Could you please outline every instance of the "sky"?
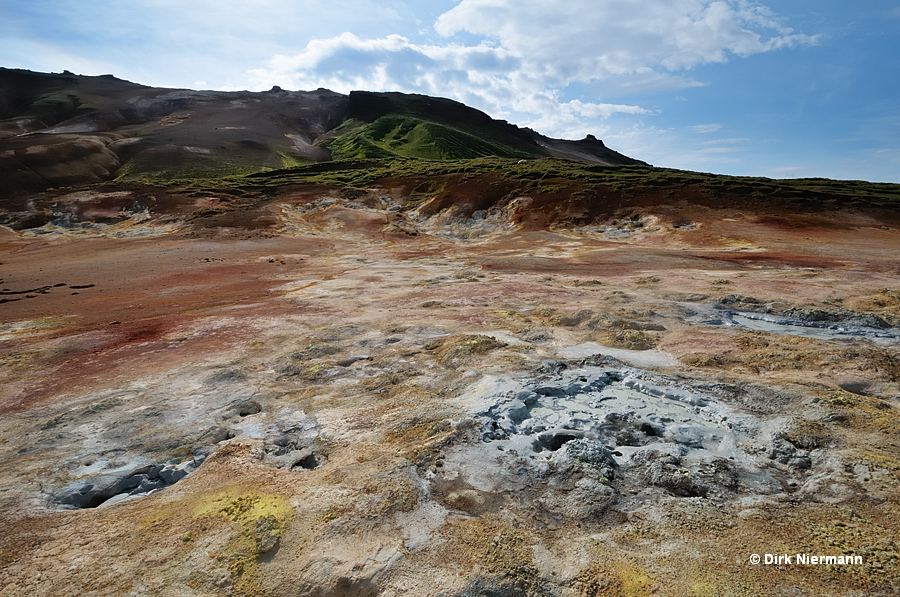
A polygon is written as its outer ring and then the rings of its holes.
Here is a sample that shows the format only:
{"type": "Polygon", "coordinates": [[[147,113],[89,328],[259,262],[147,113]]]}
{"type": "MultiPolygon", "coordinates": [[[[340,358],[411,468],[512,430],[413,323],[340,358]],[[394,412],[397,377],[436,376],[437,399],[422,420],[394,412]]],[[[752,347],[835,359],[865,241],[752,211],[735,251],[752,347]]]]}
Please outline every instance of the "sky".
{"type": "Polygon", "coordinates": [[[592,133],[614,149],[657,166],[716,173],[777,178],[820,177],[900,183],[900,0],[525,0],[91,0],[0,0],[0,66],[48,72],[70,71],[87,75],[108,74],[151,86],[224,90],[310,89],[398,91],[448,97],[551,137],[578,139],[592,133]]]}

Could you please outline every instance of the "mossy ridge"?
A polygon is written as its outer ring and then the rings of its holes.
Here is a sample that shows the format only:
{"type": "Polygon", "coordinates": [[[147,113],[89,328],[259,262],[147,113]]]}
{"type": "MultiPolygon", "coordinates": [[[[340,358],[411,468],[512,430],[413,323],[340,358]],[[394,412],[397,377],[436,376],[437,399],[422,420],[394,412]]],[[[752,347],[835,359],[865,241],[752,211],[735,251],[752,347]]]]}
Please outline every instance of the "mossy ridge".
{"type": "Polygon", "coordinates": [[[765,594],[761,588],[753,586],[743,581],[727,581],[716,578],[711,578],[707,580],[700,580],[689,583],[686,595],[689,597],[763,597],[765,594]]]}
{"type": "Polygon", "coordinates": [[[469,423],[456,427],[448,419],[427,419],[423,421],[416,417],[389,431],[386,435],[387,440],[401,447],[403,455],[410,464],[417,467],[420,471],[429,470],[436,472],[438,468],[442,467],[444,458],[443,449],[456,443],[469,431],[469,423]]]}
{"type": "Polygon", "coordinates": [[[900,457],[890,455],[872,450],[861,450],[857,455],[864,465],[870,466],[874,468],[888,471],[892,475],[900,481],[900,457]]]}
{"type": "MultiPolygon", "coordinates": [[[[588,195],[599,190],[638,192],[690,185],[716,194],[729,193],[754,199],[763,198],[781,198],[824,205],[861,203],[877,206],[900,206],[900,184],[814,179],[773,179],[719,175],[637,165],[604,166],[554,158],[529,159],[522,163],[514,157],[486,156],[435,160],[417,158],[414,151],[407,155],[395,153],[389,157],[351,151],[349,157],[340,157],[333,161],[254,174],[244,177],[251,183],[264,185],[308,182],[368,185],[385,178],[412,176],[443,176],[454,175],[475,176],[486,173],[501,173],[510,180],[522,182],[522,190],[537,189],[541,184],[568,187],[567,183],[579,183],[581,193],[588,195]]],[[[348,143],[359,132],[359,128],[345,136],[348,143]]],[[[389,133],[398,134],[404,129],[398,124],[389,133]]]]}
{"type": "MultiPolygon", "coordinates": [[[[648,194],[659,197],[688,188],[699,197],[718,197],[739,205],[745,202],[767,202],[784,206],[779,200],[788,201],[801,210],[869,205],[872,209],[900,207],[900,184],[866,183],[857,181],[777,180],[696,173],[638,165],[601,166],[554,158],[522,159],[487,156],[464,159],[426,159],[393,153],[385,155],[379,145],[371,144],[378,151],[362,148],[350,157],[339,157],[333,161],[299,164],[282,156],[283,168],[267,169],[241,164],[224,164],[211,168],[198,168],[146,173],[138,165],[127,163],[121,167],[114,183],[160,185],[184,191],[199,188],[265,195],[285,186],[308,185],[360,189],[369,189],[380,185],[417,184],[427,179],[435,189],[449,189],[462,182],[488,175],[490,185],[505,184],[506,196],[545,196],[554,201],[566,196],[585,206],[604,203],[604,198],[625,201],[648,194]]],[[[348,141],[358,128],[348,127],[350,132],[341,137],[348,141]]],[[[393,135],[406,129],[396,127],[387,132],[393,135]]]]}
{"type": "Polygon", "coordinates": [[[865,313],[871,313],[882,317],[894,326],[900,325],[900,290],[887,288],[882,288],[874,291],[871,295],[858,298],[854,301],[852,307],[865,313]]]}
{"type": "Polygon", "coordinates": [[[280,151],[276,154],[281,158],[282,164],[282,168],[290,168],[303,166],[314,163],[311,159],[300,156],[296,154],[284,151],[280,151]]]}

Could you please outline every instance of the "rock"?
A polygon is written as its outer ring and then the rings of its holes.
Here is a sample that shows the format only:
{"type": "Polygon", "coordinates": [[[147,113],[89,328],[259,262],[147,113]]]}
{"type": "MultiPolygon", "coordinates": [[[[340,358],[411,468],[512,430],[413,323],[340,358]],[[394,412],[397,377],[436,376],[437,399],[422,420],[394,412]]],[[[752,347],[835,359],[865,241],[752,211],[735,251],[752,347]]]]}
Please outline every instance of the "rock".
{"type": "Polygon", "coordinates": [[[670,454],[662,454],[656,451],[643,451],[638,453],[633,457],[633,461],[646,463],[646,467],[643,473],[644,480],[651,485],[663,488],[675,495],[681,497],[705,497],[709,491],[708,487],[695,477],[691,471],[681,467],[680,459],[670,454]]]}
{"type": "Polygon", "coordinates": [[[234,437],[234,432],[223,427],[218,426],[211,427],[202,433],[198,438],[195,445],[199,447],[198,451],[206,454],[212,451],[216,445],[229,439],[234,437]]]}
{"type": "Polygon", "coordinates": [[[210,383],[216,384],[238,382],[247,380],[247,375],[238,369],[229,368],[216,372],[210,379],[210,383]]]}
{"type": "Polygon", "coordinates": [[[336,365],[343,367],[349,367],[355,363],[361,361],[367,360],[371,360],[371,357],[365,356],[353,356],[348,358],[336,361],[336,365]]]}
{"type": "Polygon", "coordinates": [[[517,394],[516,398],[524,403],[527,407],[533,407],[537,403],[538,397],[536,393],[528,391],[522,391],[517,394]]]}
{"type": "Polygon", "coordinates": [[[505,415],[513,422],[516,424],[520,424],[523,420],[529,416],[529,411],[527,406],[520,400],[516,399],[505,405],[504,406],[505,415]]]}
{"type": "Polygon", "coordinates": [[[523,341],[530,343],[537,344],[545,343],[553,339],[552,333],[546,330],[538,329],[529,329],[521,334],[520,337],[523,341]]]}
{"type": "Polygon", "coordinates": [[[679,427],[673,430],[672,429],[670,436],[672,441],[690,448],[703,448],[703,440],[702,436],[698,430],[688,427],[679,427]]]}
{"type": "Polygon", "coordinates": [[[872,382],[865,380],[849,380],[837,384],[840,388],[848,392],[861,395],[866,395],[867,390],[872,386],[872,382]]]}
{"type": "Polygon", "coordinates": [[[583,393],[588,389],[584,386],[579,384],[571,384],[566,387],[564,391],[567,396],[575,396],[581,393],[583,393]]]}
{"type": "Polygon", "coordinates": [[[258,414],[262,409],[261,405],[257,402],[253,401],[243,401],[236,406],[237,414],[242,417],[258,414]]]}
{"type": "Polygon", "coordinates": [[[614,471],[618,466],[611,453],[606,447],[598,442],[588,439],[583,438],[569,441],[564,446],[566,456],[573,461],[585,464],[599,470],[605,479],[612,480],[614,476],[614,471]]]}
{"type": "Polygon", "coordinates": [[[617,496],[616,491],[611,487],[598,479],[585,477],[578,480],[572,488],[566,491],[550,491],[537,501],[547,511],[571,520],[582,521],[599,518],[616,502],[617,496]]]}
{"type": "Polygon", "coordinates": [[[257,545],[257,549],[259,553],[266,553],[272,550],[279,543],[279,537],[277,533],[280,526],[278,519],[272,515],[258,518],[255,523],[254,538],[257,545]]]}
{"type": "Polygon", "coordinates": [[[793,468],[800,469],[809,469],[811,466],[811,461],[809,457],[803,456],[791,458],[787,461],[787,465],[793,468]]]}
{"type": "Polygon", "coordinates": [[[711,483],[730,490],[736,489],[740,483],[738,474],[733,464],[729,461],[721,458],[717,458],[703,467],[700,474],[711,483]]]}
{"type": "Polygon", "coordinates": [[[716,306],[721,309],[726,305],[732,308],[751,311],[757,311],[764,310],[765,305],[760,300],[753,297],[735,294],[728,294],[719,299],[716,306]]]}
{"type": "Polygon", "coordinates": [[[585,432],[561,428],[558,428],[541,434],[538,438],[534,445],[535,451],[541,451],[545,449],[552,451],[557,451],[567,443],[571,441],[583,438],[585,432]]]}
{"type": "Polygon", "coordinates": [[[837,324],[849,327],[854,326],[881,329],[886,329],[892,326],[882,318],[874,314],[858,312],[846,309],[836,309],[832,310],[792,308],[784,311],[781,315],[809,324],[823,323],[828,324],[837,324]]]}
{"type": "Polygon", "coordinates": [[[162,479],[157,479],[153,480],[149,479],[144,479],[141,483],[136,489],[132,491],[132,494],[137,494],[148,493],[155,490],[163,487],[166,485],[166,481],[162,479]]]}
{"type": "Polygon", "coordinates": [[[571,327],[577,326],[584,321],[594,316],[594,312],[590,310],[584,309],[585,310],[580,310],[573,314],[566,316],[562,316],[555,318],[555,322],[562,326],[571,327]]]}
{"type": "Polygon", "coordinates": [[[811,460],[807,451],[799,449],[788,441],[782,438],[774,438],[772,445],[769,449],[767,455],[770,459],[793,468],[803,469],[807,469],[811,467],[811,460]]]}
{"type": "Polygon", "coordinates": [[[124,493],[122,494],[118,494],[103,502],[96,507],[101,508],[105,508],[117,504],[129,501],[136,499],[141,496],[124,493]]]}
{"type": "Polygon", "coordinates": [[[167,484],[173,484],[185,477],[188,473],[186,471],[175,468],[164,468],[159,474],[160,478],[167,484]]]}
{"type": "Polygon", "coordinates": [[[566,395],[564,389],[560,387],[556,386],[543,386],[537,387],[534,391],[538,394],[543,396],[552,397],[563,397],[566,395]]]}
{"type": "Polygon", "coordinates": [[[321,466],[322,464],[321,460],[313,452],[308,452],[298,460],[294,462],[290,469],[294,471],[299,470],[313,470],[321,466]]]}
{"type": "Polygon", "coordinates": [[[261,536],[258,540],[258,551],[261,553],[265,553],[273,549],[277,544],[279,540],[278,536],[270,532],[267,532],[261,536]]]}

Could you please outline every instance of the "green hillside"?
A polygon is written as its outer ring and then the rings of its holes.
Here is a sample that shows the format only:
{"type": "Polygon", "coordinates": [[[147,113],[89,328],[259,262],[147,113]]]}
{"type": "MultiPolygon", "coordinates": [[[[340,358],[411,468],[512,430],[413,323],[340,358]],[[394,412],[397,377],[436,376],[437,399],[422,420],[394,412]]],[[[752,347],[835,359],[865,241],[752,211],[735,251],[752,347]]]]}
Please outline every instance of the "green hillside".
{"type": "Polygon", "coordinates": [[[538,147],[531,151],[511,146],[499,140],[479,137],[454,127],[405,115],[388,115],[377,118],[373,123],[365,123],[358,120],[348,120],[332,132],[333,137],[323,143],[336,159],[363,159],[398,157],[439,160],[471,159],[490,156],[509,158],[532,158],[545,156],[538,147]]]}

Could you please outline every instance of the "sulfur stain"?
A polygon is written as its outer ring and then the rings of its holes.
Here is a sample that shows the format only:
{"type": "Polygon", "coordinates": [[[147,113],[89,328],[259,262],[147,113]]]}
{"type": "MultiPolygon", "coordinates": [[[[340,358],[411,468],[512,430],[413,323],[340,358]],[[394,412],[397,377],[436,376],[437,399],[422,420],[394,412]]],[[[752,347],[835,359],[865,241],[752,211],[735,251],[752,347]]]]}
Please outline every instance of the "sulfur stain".
{"type": "Polygon", "coordinates": [[[259,493],[226,491],[203,502],[194,510],[194,517],[198,519],[209,518],[219,518],[224,519],[236,526],[235,532],[220,557],[227,560],[229,573],[231,573],[235,591],[239,595],[264,595],[265,593],[258,580],[256,573],[260,563],[260,558],[275,547],[283,536],[289,522],[295,518],[295,512],[286,499],[278,495],[259,493]]]}

